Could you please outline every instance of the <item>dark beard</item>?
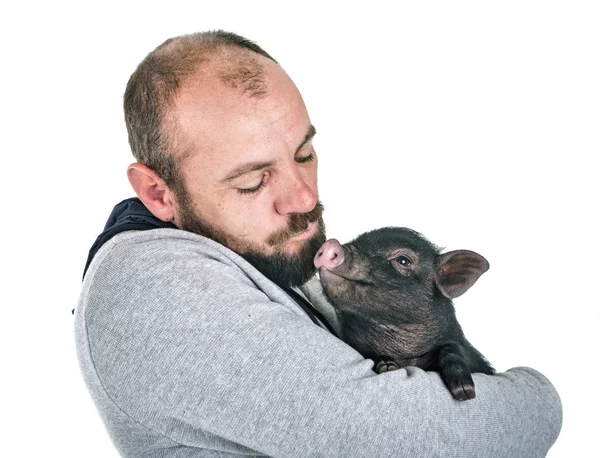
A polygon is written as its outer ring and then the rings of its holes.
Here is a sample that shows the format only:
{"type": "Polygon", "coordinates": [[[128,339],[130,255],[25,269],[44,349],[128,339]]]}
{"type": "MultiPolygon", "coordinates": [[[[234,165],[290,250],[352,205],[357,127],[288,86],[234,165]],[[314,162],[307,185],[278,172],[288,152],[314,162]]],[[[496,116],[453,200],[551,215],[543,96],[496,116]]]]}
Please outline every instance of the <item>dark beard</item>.
{"type": "Polygon", "coordinates": [[[307,240],[305,246],[297,253],[293,255],[286,254],[278,250],[273,254],[268,256],[252,251],[239,254],[264,275],[279,286],[284,289],[289,287],[302,285],[312,277],[316,271],[313,261],[318,250],[326,239],[324,223],[321,217],[318,221],[318,231],[311,239],[307,240]]]}
{"type": "Polygon", "coordinates": [[[322,217],[322,213],[324,208],[320,202],[315,205],[314,209],[307,213],[298,213],[290,214],[288,227],[271,235],[266,242],[270,245],[277,247],[295,235],[305,231],[308,227],[309,222],[318,221],[317,232],[312,238],[306,241],[304,246],[296,253],[291,255],[284,252],[278,247],[272,255],[265,255],[255,249],[251,245],[238,243],[221,231],[200,220],[195,211],[194,205],[187,193],[183,192],[177,198],[178,207],[181,224],[181,229],[207,237],[227,247],[242,257],[268,278],[282,288],[302,285],[314,275],[316,271],[313,262],[314,257],[320,247],[326,241],[325,227],[322,217]]]}

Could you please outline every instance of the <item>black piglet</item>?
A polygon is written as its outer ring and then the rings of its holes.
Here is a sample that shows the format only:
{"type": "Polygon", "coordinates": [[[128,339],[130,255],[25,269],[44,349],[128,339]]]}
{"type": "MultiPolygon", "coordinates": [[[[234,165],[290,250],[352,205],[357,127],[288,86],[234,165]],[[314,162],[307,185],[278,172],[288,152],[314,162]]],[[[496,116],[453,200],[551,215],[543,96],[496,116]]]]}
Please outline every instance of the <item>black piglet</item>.
{"type": "Polygon", "coordinates": [[[420,234],[410,229],[388,227],[365,233],[343,246],[335,238],[325,242],[314,258],[324,292],[336,310],[341,328],[341,338],[364,356],[376,362],[375,371],[379,373],[408,366],[416,366],[426,370],[437,370],[455,399],[463,400],[475,398],[475,387],[471,374],[475,372],[490,374],[495,372],[492,366],[466,339],[456,317],[452,300],[466,292],[489,267],[488,262],[479,254],[465,249],[444,253],[420,234]]]}

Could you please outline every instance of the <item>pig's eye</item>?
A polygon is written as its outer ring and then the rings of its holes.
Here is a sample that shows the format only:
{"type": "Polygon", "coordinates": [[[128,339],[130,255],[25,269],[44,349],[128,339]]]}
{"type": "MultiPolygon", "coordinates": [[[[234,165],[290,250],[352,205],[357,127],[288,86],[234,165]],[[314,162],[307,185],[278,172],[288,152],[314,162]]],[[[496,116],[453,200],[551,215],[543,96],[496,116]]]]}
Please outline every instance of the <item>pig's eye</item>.
{"type": "Polygon", "coordinates": [[[407,266],[411,264],[411,260],[407,257],[403,255],[400,255],[392,260],[403,266],[407,266]]]}

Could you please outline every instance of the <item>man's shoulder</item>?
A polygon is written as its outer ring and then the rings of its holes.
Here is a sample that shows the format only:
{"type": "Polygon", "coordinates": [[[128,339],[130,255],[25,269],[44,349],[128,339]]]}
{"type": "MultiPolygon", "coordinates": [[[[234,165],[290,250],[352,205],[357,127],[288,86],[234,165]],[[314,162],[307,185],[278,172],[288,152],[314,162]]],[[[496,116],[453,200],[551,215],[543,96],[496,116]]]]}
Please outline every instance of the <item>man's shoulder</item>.
{"type": "Polygon", "coordinates": [[[224,246],[208,238],[189,232],[177,229],[163,228],[143,231],[126,231],[114,236],[103,245],[94,258],[86,275],[86,279],[97,275],[99,271],[109,269],[113,272],[135,271],[136,266],[159,265],[163,263],[172,263],[178,261],[177,265],[181,267],[206,259],[210,259],[237,264],[243,262],[241,257],[224,246]]]}
{"type": "Polygon", "coordinates": [[[247,291],[251,289],[260,295],[255,279],[261,274],[235,253],[210,239],[178,229],[157,229],[144,231],[129,231],[118,234],[105,243],[94,258],[85,276],[77,310],[80,324],[92,322],[101,328],[111,328],[117,321],[121,327],[126,323],[134,329],[149,316],[161,316],[165,319],[170,313],[177,313],[178,306],[185,309],[191,304],[215,307],[212,300],[221,292],[247,291]]]}
{"type": "Polygon", "coordinates": [[[188,232],[176,229],[156,229],[144,231],[128,231],[117,235],[107,242],[98,252],[90,265],[83,282],[79,306],[83,310],[91,311],[86,305],[91,302],[98,302],[96,309],[97,313],[106,308],[140,307],[142,302],[147,306],[164,306],[176,298],[191,295],[202,301],[197,292],[217,288],[224,288],[231,291],[249,288],[270,291],[275,288],[265,277],[239,255],[213,240],[188,232]],[[139,305],[131,304],[132,300],[139,305]]]}
{"type": "MultiPolygon", "coordinates": [[[[105,245],[113,248],[126,249],[143,246],[146,248],[150,246],[163,247],[174,247],[192,244],[196,244],[200,246],[205,246],[210,250],[218,250],[226,247],[210,239],[200,235],[179,229],[171,228],[157,228],[149,230],[133,230],[120,233],[111,238],[105,245]]],[[[103,251],[104,245],[101,249],[103,251]]]]}
{"type": "Polygon", "coordinates": [[[183,230],[166,228],[141,231],[129,231],[118,234],[104,244],[94,258],[85,276],[80,297],[80,308],[87,309],[85,305],[91,301],[101,303],[97,310],[104,308],[141,307],[140,301],[147,306],[168,304],[175,298],[181,298],[185,296],[187,300],[203,300],[207,294],[200,294],[209,290],[234,292],[252,290],[268,294],[280,290],[249,263],[236,253],[211,239],[183,230]]]}

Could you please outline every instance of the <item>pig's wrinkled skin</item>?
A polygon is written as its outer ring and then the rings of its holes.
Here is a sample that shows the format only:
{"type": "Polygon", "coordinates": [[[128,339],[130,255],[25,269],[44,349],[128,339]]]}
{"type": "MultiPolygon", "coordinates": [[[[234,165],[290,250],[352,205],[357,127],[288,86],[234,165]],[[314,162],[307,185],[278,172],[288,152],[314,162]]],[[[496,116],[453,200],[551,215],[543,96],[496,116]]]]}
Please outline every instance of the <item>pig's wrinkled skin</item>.
{"type": "Polygon", "coordinates": [[[455,399],[464,400],[476,397],[471,372],[494,374],[494,369],[466,339],[456,318],[452,299],[461,295],[489,268],[488,262],[480,255],[471,251],[461,250],[441,254],[440,249],[412,229],[388,227],[362,234],[350,243],[343,245],[333,238],[323,244],[314,259],[324,291],[337,313],[341,330],[341,338],[364,356],[376,361],[375,369],[378,373],[409,366],[438,371],[455,399]]]}

